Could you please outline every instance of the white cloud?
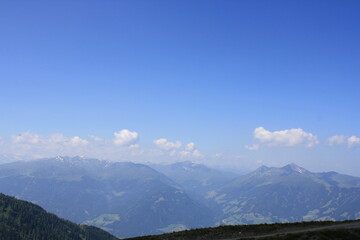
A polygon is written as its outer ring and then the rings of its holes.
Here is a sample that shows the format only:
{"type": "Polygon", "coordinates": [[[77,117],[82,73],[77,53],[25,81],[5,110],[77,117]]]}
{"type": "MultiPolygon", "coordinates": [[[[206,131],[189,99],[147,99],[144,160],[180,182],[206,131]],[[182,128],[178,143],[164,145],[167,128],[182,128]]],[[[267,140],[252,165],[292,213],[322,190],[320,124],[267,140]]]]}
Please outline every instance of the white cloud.
{"type": "Polygon", "coordinates": [[[244,148],[248,150],[253,151],[257,150],[261,147],[260,146],[259,144],[254,144],[252,145],[244,145],[244,148]]]}
{"type": "Polygon", "coordinates": [[[180,153],[179,153],[181,157],[186,158],[202,158],[203,156],[203,154],[198,150],[190,151],[182,150],[184,151],[180,151],[180,153]]]}
{"type": "Polygon", "coordinates": [[[196,149],[196,151],[195,149],[192,153],[192,156],[196,158],[201,158],[205,156],[200,152],[200,151],[196,149]]]}
{"type": "Polygon", "coordinates": [[[70,139],[70,143],[72,146],[76,146],[87,145],[89,142],[87,140],[83,139],[78,136],[75,136],[70,139]]]}
{"type": "Polygon", "coordinates": [[[193,151],[195,148],[195,144],[192,142],[191,142],[187,144],[186,143],[185,150],[189,151],[193,151]]]}
{"type": "Polygon", "coordinates": [[[161,138],[153,141],[155,145],[161,149],[166,150],[170,150],[175,149],[181,147],[182,143],[178,141],[174,142],[171,142],[164,138],[161,138]]]}
{"type": "Polygon", "coordinates": [[[270,146],[280,146],[291,147],[301,145],[308,147],[313,147],[319,143],[317,137],[311,133],[306,133],[303,129],[297,128],[299,129],[292,129],[277,131],[272,132],[267,130],[263,127],[259,127],[254,130],[254,137],[264,143],[270,146]]]}
{"type": "Polygon", "coordinates": [[[34,144],[39,142],[40,140],[40,139],[39,135],[28,132],[24,132],[16,136],[13,136],[12,139],[14,143],[34,144]]]}
{"type": "Polygon", "coordinates": [[[345,136],[340,135],[337,135],[333,136],[327,139],[327,144],[330,146],[338,145],[343,144],[347,143],[345,142],[347,141],[345,136]]]}
{"type": "Polygon", "coordinates": [[[91,134],[90,139],[92,139],[94,141],[101,142],[99,141],[103,141],[103,139],[99,137],[92,135],[91,134]]]}
{"type": "Polygon", "coordinates": [[[129,146],[129,149],[138,149],[140,147],[139,144],[133,144],[129,146]]]}
{"type": "Polygon", "coordinates": [[[159,156],[167,156],[172,158],[173,159],[178,159],[189,158],[187,159],[203,158],[204,155],[195,147],[195,143],[191,142],[190,142],[186,144],[182,147],[182,143],[180,141],[172,142],[171,142],[164,138],[159,138],[161,139],[154,140],[153,142],[161,151],[157,152],[152,151],[152,154],[156,154],[155,153],[159,156]]]}
{"type": "Polygon", "coordinates": [[[348,146],[349,148],[353,148],[360,147],[360,138],[355,136],[352,136],[347,139],[348,146]]]}
{"type": "Polygon", "coordinates": [[[124,129],[114,133],[115,139],[113,140],[114,144],[122,146],[128,146],[133,144],[137,141],[139,137],[137,132],[132,132],[126,129],[124,129]]]}
{"type": "Polygon", "coordinates": [[[179,153],[180,157],[185,158],[202,158],[203,156],[203,155],[200,151],[195,148],[195,144],[192,142],[189,143],[185,145],[185,149],[179,153]]]}
{"type": "Polygon", "coordinates": [[[341,135],[334,135],[336,136],[329,137],[327,140],[328,145],[330,146],[347,144],[348,149],[349,148],[353,148],[360,147],[360,138],[355,136],[348,137],[341,135]]]}
{"type": "Polygon", "coordinates": [[[60,144],[66,143],[68,140],[68,138],[61,134],[57,133],[56,134],[52,134],[48,139],[49,143],[60,144]]]}

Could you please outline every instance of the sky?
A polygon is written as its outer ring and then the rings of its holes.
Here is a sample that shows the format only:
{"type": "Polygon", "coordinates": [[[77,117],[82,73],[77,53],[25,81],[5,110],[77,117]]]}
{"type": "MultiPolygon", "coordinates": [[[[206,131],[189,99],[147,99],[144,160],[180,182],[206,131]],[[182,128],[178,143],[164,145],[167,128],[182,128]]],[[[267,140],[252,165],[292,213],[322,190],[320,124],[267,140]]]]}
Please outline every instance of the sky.
{"type": "Polygon", "coordinates": [[[356,0],[339,1],[325,0],[286,1],[274,0],[205,0],[114,0],[14,1],[2,0],[0,7],[0,162],[31,159],[61,155],[78,155],[118,161],[157,162],[193,161],[219,167],[251,170],[262,165],[281,166],[293,162],[312,171],[335,171],[360,176],[360,14],[360,2],[356,0]]]}

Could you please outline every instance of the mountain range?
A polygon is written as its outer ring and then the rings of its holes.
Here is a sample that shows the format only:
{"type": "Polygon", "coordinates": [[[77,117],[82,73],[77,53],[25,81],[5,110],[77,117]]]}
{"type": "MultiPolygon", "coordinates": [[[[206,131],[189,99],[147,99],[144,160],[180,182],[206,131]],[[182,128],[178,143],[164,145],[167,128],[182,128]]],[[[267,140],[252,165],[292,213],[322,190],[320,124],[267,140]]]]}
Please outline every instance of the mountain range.
{"type": "Polygon", "coordinates": [[[132,163],[100,161],[95,159],[87,159],[79,157],[72,158],[66,157],[56,157],[56,158],[25,162],[17,162],[0,165],[0,191],[6,194],[38,204],[47,210],[61,217],[75,222],[98,226],[120,237],[125,237],[149,234],[153,234],[182,229],[206,226],[212,224],[213,216],[209,210],[198,202],[194,201],[183,191],[179,185],[162,174],[145,165],[132,163]]]}
{"type": "Polygon", "coordinates": [[[26,162],[14,162],[0,165],[0,192],[35,203],[63,218],[76,222],[97,226],[119,237],[128,237],[168,232],[194,228],[219,225],[322,220],[343,220],[360,218],[360,178],[345,175],[334,172],[320,173],[313,173],[294,164],[290,164],[280,168],[261,167],[245,176],[213,169],[203,165],[186,162],[164,165],[146,165],[127,162],[113,162],[77,157],[57,157],[26,162]]]}
{"type": "Polygon", "coordinates": [[[360,178],[348,176],[334,172],[318,173],[313,173],[294,164],[290,164],[280,168],[271,168],[264,166],[260,167],[255,171],[235,179],[229,183],[213,191],[209,192],[207,197],[215,208],[221,210],[221,217],[218,219],[220,224],[238,224],[306,221],[319,220],[337,220],[360,219],[360,178]]]}

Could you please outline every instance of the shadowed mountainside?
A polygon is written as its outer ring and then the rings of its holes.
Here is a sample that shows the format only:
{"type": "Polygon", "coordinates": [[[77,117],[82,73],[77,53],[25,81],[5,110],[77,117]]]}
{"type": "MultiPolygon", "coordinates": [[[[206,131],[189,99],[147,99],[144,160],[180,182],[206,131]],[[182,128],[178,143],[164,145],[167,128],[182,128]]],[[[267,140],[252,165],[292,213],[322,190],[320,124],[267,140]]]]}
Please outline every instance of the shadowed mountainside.
{"type": "Polygon", "coordinates": [[[2,240],[37,240],[41,239],[64,240],[116,240],[117,238],[98,228],[90,226],[76,224],[60,218],[53,214],[47,212],[40,207],[34,204],[1,194],[0,195],[0,235],[2,240]]]}

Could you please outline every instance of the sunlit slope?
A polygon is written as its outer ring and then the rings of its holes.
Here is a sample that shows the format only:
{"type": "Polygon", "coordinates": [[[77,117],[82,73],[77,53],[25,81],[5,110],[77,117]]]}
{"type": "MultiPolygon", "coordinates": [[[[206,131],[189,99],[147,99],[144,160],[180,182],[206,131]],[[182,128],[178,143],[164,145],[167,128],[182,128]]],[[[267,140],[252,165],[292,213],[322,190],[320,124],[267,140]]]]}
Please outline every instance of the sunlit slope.
{"type": "Polygon", "coordinates": [[[219,223],[224,224],[257,223],[266,222],[287,222],[321,220],[339,220],[356,219],[360,218],[360,178],[339,174],[335,172],[321,173],[312,173],[294,164],[291,164],[281,168],[269,168],[264,166],[249,174],[242,176],[223,186],[213,191],[208,192],[208,197],[213,207],[222,212],[219,219],[219,223]]]}

